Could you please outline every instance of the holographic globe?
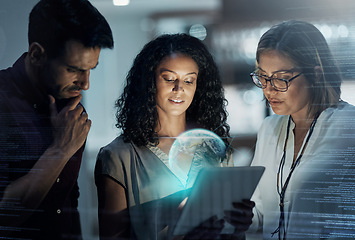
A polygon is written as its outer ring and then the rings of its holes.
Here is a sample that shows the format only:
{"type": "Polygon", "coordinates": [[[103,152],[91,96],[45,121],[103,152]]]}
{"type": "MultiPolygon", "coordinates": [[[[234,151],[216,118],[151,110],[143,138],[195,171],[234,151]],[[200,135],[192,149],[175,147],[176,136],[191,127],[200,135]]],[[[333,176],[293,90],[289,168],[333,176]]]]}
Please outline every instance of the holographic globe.
{"type": "Polygon", "coordinates": [[[204,167],[221,166],[221,160],[225,157],[226,151],[226,146],[220,137],[213,132],[203,129],[194,129],[185,132],[178,136],[171,147],[169,154],[169,167],[179,179],[186,189],[192,186],[200,169],[204,167]]]}

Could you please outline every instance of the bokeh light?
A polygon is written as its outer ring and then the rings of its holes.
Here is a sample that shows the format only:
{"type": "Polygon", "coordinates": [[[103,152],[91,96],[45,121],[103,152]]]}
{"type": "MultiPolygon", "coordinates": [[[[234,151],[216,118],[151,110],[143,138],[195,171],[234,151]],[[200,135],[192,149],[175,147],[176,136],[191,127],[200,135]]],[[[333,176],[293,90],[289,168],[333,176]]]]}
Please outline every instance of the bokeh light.
{"type": "Polygon", "coordinates": [[[207,31],[205,27],[203,25],[199,24],[195,24],[190,27],[189,33],[190,35],[195,37],[201,40],[201,41],[205,39],[207,36],[207,31]]]}

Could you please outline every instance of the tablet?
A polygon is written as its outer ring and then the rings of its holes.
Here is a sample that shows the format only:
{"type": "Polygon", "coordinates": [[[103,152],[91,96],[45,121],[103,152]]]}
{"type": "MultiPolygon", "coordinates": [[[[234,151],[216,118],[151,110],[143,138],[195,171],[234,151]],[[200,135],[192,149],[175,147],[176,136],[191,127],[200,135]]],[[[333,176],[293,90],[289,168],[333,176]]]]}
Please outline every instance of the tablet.
{"type": "MultiPolygon", "coordinates": [[[[248,166],[246,167],[213,167],[201,169],[196,179],[186,203],[176,224],[174,231],[174,235],[185,235],[204,221],[213,216],[217,215],[219,219],[224,217],[224,210],[234,210],[232,202],[240,202],[244,199],[250,199],[265,169],[264,167],[258,166],[248,166]]],[[[222,232],[228,234],[233,233],[234,227],[225,221],[225,226],[222,232]]]]}

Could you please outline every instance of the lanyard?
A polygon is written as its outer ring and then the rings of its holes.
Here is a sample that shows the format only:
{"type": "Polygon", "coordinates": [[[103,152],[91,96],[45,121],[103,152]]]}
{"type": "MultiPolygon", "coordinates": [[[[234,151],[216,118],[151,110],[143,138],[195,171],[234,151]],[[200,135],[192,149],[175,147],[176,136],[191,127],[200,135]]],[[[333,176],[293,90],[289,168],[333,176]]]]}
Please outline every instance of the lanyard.
{"type": "Polygon", "coordinates": [[[288,122],[285,142],[284,145],[282,158],[281,158],[278,170],[277,177],[277,191],[280,198],[280,212],[279,225],[277,229],[272,233],[271,232],[272,236],[277,233],[278,233],[278,239],[281,240],[281,239],[286,240],[285,235],[286,231],[284,219],[284,201],[285,193],[292,175],[297,165],[299,164],[305,150],[308,144],[310,138],[312,134],[319,115],[316,115],[316,116],[312,122],[310,127],[308,137],[307,135],[306,141],[302,149],[300,154],[297,159],[293,163],[289,174],[286,179],[285,183],[282,186],[282,180],[283,176],[282,175],[285,163],[286,155],[286,151],[288,140],[290,128],[291,116],[289,117],[288,122]],[[281,230],[283,230],[284,235],[282,239],[281,237],[281,230]]]}

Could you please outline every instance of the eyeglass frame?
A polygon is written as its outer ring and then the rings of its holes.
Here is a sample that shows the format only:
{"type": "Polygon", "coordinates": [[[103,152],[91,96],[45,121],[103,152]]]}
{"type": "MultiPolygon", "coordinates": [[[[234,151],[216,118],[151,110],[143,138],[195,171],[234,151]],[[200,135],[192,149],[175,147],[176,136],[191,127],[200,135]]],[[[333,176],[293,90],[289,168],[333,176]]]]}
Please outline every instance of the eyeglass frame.
{"type": "MultiPolygon", "coordinates": [[[[304,73],[302,72],[294,76],[289,79],[275,78],[273,76],[278,73],[282,72],[286,72],[293,73],[297,71],[289,70],[285,70],[279,71],[274,73],[269,77],[265,75],[261,75],[256,73],[256,70],[251,73],[250,74],[251,77],[254,84],[258,87],[264,89],[267,87],[267,82],[270,81],[270,85],[277,91],[281,92],[285,92],[287,91],[289,87],[289,83],[304,73]],[[280,89],[276,87],[275,88],[273,81],[276,80],[280,80],[286,83],[286,88],[284,89],[280,89]],[[265,78],[266,83],[264,87],[261,83],[261,86],[257,84],[254,78],[259,77],[259,76],[265,78]]],[[[260,82],[260,81],[258,79],[257,81],[260,82]]]]}

